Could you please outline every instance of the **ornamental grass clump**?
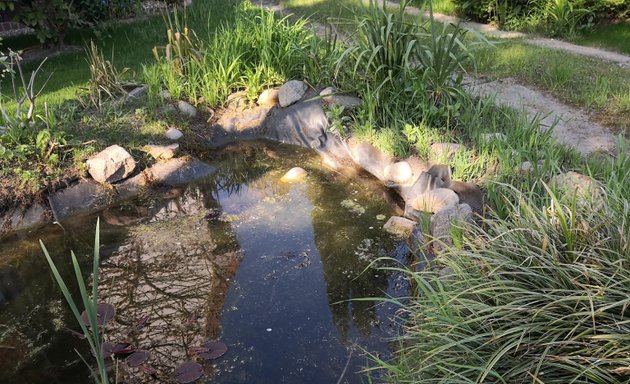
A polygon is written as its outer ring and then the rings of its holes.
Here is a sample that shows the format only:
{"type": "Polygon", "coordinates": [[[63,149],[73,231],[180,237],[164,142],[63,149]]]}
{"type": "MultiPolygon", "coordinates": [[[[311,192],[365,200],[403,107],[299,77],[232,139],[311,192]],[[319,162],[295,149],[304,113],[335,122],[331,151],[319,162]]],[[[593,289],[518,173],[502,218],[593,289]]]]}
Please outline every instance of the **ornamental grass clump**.
{"type": "MultiPolygon", "coordinates": [[[[394,362],[379,362],[388,371],[389,382],[422,383],[520,383],[553,384],[580,383],[616,384],[630,383],[630,201],[620,186],[602,186],[602,196],[589,203],[577,202],[577,196],[570,193],[561,194],[542,183],[532,190],[544,190],[538,196],[520,192],[509,186],[501,186],[511,213],[504,219],[488,219],[479,227],[467,228],[461,244],[448,250],[434,261],[434,268],[419,272],[409,272],[418,287],[417,296],[407,303],[404,334],[399,337],[400,347],[394,362]]],[[[630,163],[626,156],[612,166],[621,167],[610,174],[627,173],[630,163]]]]}

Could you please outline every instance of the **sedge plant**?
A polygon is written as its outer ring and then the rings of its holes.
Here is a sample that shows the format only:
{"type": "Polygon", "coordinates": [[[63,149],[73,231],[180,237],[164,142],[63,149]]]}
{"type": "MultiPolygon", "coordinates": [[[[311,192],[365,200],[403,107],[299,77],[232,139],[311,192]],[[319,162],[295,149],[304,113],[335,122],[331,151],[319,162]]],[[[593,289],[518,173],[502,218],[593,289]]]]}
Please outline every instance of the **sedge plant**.
{"type": "Polygon", "coordinates": [[[77,259],[73,251],[71,257],[77,284],[79,288],[81,298],[81,302],[84,307],[87,318],[89,324],[86,325],[79,310],[79,303],[73,298],[69,288],[60,274],[54,262],[42,241],[40,239],[40,244],[51,271],[62,293],[85,337],[89,344],[92,355],[94,356],[97,364],[97,369],[93,370],[84,357],[77,352],[82,360],[90,369],[94,382],[100,384],[109,384],[108,374],[103,351],[103,336],[100,331],[99,327],[97,310],[98,302],[99,269],[100,259],[100,238],[99,234],[100,228],[99,220],[97,218],[96,230],[94,244],[94,250],[92,274],[92,291],[90,296],[77,259]]]}

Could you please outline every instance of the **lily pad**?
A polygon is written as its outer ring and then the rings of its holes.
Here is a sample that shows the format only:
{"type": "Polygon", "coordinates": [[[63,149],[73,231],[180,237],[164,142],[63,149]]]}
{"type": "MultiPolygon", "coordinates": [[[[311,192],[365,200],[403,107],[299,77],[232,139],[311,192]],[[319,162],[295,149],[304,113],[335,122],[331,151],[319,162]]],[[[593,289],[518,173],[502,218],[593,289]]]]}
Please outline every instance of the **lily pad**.
{"type": "MultiPolygon", "coordinates": [[[[116,312],[114,307],[110,304],[106,303],[99,303],[96,308],[96,312],[97,320],[96,322],[99,327],[103,325],[114,318],[116,312]]],[[[84,323],[89,326],[90,322],[86,311],[82,311],[81,317],[84,323]]]]}
{"type": "Polygon", "coordinates": [[[228,348],[224,343],[220,342],[207,342],[203,344],[203,348],[207,348],[207,352],[202,352],[197,355],[206,360],[213,360],[218,358],[222,356],[227,352],[228,348]]]}
{"type": "Polygon", "coordinates": [[[201,377],[203,373],[203,369],[201,365],[195,362],[186,362],[178,367],[174,372],[175,379],[178,383],[183,384],[191,383],[195,381],[201,377]]]}
{"type": "Polygon", "coordinates": [[[129,343],[124,342],[120,342],[120,343],[115,344],[112,349],[112,353],[116,355],[127,355],[132,353],[135,351],[135,347],[129,343]]]}
{"type": "Polygon", "coordinates": [[[144,363],[149,359],[150,355],[149,351],[143,350],[138,350],[127,357],[126,361],[129,367],[136,367],[144,363]]]}

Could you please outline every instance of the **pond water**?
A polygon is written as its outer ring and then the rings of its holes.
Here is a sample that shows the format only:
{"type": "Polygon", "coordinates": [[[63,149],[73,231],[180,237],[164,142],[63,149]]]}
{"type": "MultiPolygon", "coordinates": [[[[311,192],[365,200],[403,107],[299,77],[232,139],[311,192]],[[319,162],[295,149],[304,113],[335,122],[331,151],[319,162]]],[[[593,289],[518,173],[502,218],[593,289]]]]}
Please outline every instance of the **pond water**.
{"type": "Polygon", "coordinates": [[[226,344],[229,352],[211,363],[203,362],[204,376],[199,382],[228,383],[358,383],[368,381],[359,371],[368,364],[365,351],[387,358],[390,351],[388,340],[398,332],[391,320],[396,309],[392,305],[351,299],[407,295],[408,287],[403,276],[369,266],[378,258],[389,257],[408,264],[408,245],[380,229],[393,210],[386,191],[374,181],[357,177],[351,179],[321,167],[319,157],[310,151],[258,142],[233,145],[203,159],[218,169],[212,176],[185,187],[165,189],[132,200],[92,215],[68,221],[63,228],[53,225],[29,237],[4,240],[0,246],[0,382],[23,383],[89,383],[88,371],[74,350],[88,356],[87,343],[71,332],[78,329],[47,267],[37,241],[41,237],[67,281],[72,277],[69,255],[73,249],[88,272],[90,267],[96,217],[101,217],[101,300],[116,306],[116,318],[105,327],[105,339],[114,342],[125,341],[150,352],[149,369],[129,368],[122,359],[117,364],[123,382],[173,382],[172,371],[183,362],[195,359],[190,350],[214,339],[226,344]],[[289,184],[278,181],[293,166],[301,166],[309,172],[305,182],[289,184]],[[148,319],[142,328],[137,322],[148,319]]]}

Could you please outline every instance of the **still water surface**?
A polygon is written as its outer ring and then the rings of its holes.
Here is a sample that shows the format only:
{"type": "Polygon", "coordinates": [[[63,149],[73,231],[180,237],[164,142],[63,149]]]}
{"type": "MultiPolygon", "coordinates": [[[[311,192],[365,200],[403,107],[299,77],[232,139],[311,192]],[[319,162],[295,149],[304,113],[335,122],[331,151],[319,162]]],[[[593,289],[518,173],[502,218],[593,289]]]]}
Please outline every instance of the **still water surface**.
{"type": "Polygon", "coordinates": [[[152,354],[148,363],[157,373],[152,377],[119,361],[119,370],[125,382],[172,382],[172,370],[191,358],[189,349],[209,340],[220,340],[229,347],[226,355],[212,363],[204,363],[204,383],[362,383],[367,378],[358,372],[368,364],[364,351],[387,357],[391,350],[387,340],[398,332],[390,320],[397,308],[369,301],[350,301],[359,298],[406,295],[407,287],[404,277],[371,267],[373,260],[388,256],[407,264],[408,247],[380,229],[393,210],[384,189],[371,180],[346,177],[322,168],[320,159],[310,151],[255,142],[231,146],[204,159],[218,169],[212,176],[185,187],[159,190],[100,212],[64,223],[65,231],[54,225],[26,238],[12,238],[0,244],[0,382],[23,383],[88,383],[88,372],[73,349],[89,355],[84,342],[70,332],[77,328],[49,272],[36,240],[42,238],[67,280],[71,277],[69,254],[74,249],[88,272],[96,218],[101,217],[101,273],[100,296],[117,308],[116,319],[106,326],[105,338],[111,342],[126,341],[152,354]],[[278,180],[293,165],[305,168],[310,173],[304,183],[285,184],[278,180]],[[149,323],[137,330],[136,322],[149,316],[149,323]]]}

